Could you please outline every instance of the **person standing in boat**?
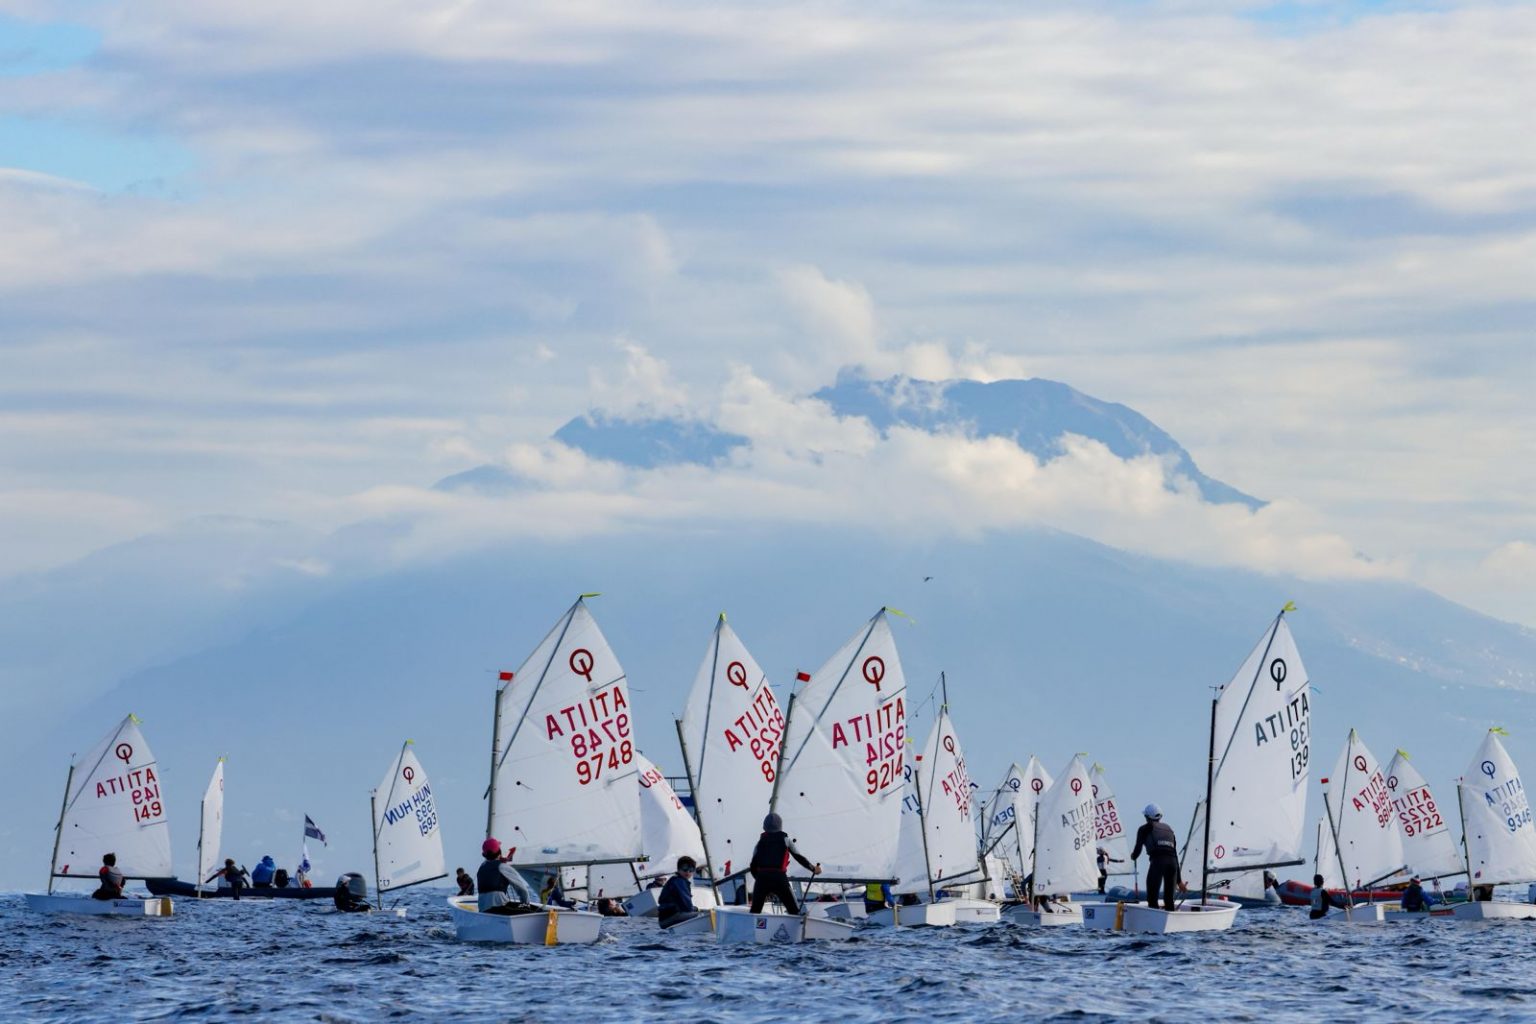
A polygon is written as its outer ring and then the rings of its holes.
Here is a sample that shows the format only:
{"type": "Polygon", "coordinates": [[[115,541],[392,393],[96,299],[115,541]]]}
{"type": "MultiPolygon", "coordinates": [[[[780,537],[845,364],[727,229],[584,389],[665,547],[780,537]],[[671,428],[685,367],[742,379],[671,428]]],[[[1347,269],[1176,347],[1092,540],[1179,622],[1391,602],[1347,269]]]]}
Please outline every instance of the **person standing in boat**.
{"type": "Polygon", "coordinates": [[[509,848],[504,857],[499,841],[492,837],[486,839],[482,845],[483,860],[478,870],[476,881],[479,892],[477,907],[480,912],[495,914],[511,914],[525,912],[533,902],[534,894],[526,881],[509,861],[516,848],[509,848]],[[509,902],[508,890],[516,892],[517,902],[509,902]]]}
{"type": "Polygon", "coordinates": [[[458,886],[458,896],[468,896],[475,895],[475,890],[474,881],[467,873],[463,867],[456,868],[456,882],[458,886]]]}
{"type": "Polygon", "coordinates": [[[99,888],[91,894],[95,900],[114,900],[122,898],[126,878],[116,867],[117,860],[114,852],[108,852],[103,857],[103,865],[99,870],[99,888]]]}
{"type": "Polygon", "coordinates": [[[1107,863],[1124,863],[1123,859],[1113,858],[1105,848],[1099,846],[1096,850],[1096,858],[1098,874],[1098,894],[1104,894],[1108,875],[1107,863]]]}
{"type": "Polygon", "coordinates": [[[890,907],[891,896],[889,885],[884,882],[871,882],[866,885],[864,896],[864,901],[866,913],[872,913],[890,907]]]}
{"type": "Polygon", "coordinates": [[[749,869],[755,880],[750,909],[753,914],[761,913],[768,896],[776,897],[789,915],[799,914],[799,909],[789,882],[787,871],[791,856],[814,876],[821,873],[820,865],[813,863],[796,849],[784,830],[781,816],[770,812],[764,819],[763,832],[754,849],[749,869]]]}
{"type": "Polygon", "coordinates": [[[236,866],[235,861],[231,858],[226,858],[223,867],[213,872],[205,882],[211,882],[221,877],[230,887],[232,899],[239,900],[241,891],[249,877],[248,873],[245,868],[236,866]]]}
{"type": "Polygon", "coordinates": [[[1331,908],[1346,909],[1348,904],[1339,901],[1324,887],[1324,877],[1320,874],[1315,874],[1313,878],[1313,887],[1310,899],[1311,908],[1309,914],[1310,919],[1315,920],[1325,917],[1331,908]]]}
{"type": "Polygon", "coordinates": [[[699,912],[693,902],[692,889],[692,879],[697,865],[693,858],[685,855],[679,858],[676,867],[676,874],[667,881],[658,897],[658,912],[660,928],[665,929],[698,916],[699,912]]]}
{"type": "Polygon", "coordinates": [[[1147,901],[1149,907],[1156,909],[1158,905],[1158,892],[1162,892],[1164,909],[1171,912],[1175,909],[1175,898],[1179,882],[1180,867],[1177,852],[1177,840],[1173,829],[1162,821],[1162,813],[1156,804],[1148,804],[1144,809],[1145,823],[1138,829],[1131,858],[1135,862],[1145,848],[1149,861],[1147,880],[1147,901]]]}

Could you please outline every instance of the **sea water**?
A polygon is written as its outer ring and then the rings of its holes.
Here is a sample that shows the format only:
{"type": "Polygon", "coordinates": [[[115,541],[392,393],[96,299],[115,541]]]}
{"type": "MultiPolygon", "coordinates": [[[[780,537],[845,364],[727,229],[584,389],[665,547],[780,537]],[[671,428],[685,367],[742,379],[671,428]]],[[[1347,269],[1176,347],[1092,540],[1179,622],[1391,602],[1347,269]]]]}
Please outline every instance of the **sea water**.
{"type": "Polygon", "coordinates": [[[1440,920],[1360,927],[1312,925],[1303,910],[1243,909],[1231,931],[1167,936],[1130,936],[1068,927],[1036,931],[1012,925],[862,931],[847,943],[775,946],[717,945],[708,935],[668,941],[651,920],[608,920],[598,944],[547,948],[463,944],[454,940],[442,892],[411,890],[398,899],[410,912],[405,920],[335,913],[323,902],[178,899],[171,919],[76,918],[33,914],[16,894],[0,896],[0,1019],[46,1022],[205,1021],[566,1021],[587,1024],[636,1021],[879,1024],[901,1021],[1133,1020],[1137,1021],[1536,1020],[1536,922],[1461,924],[1440,920]]]}

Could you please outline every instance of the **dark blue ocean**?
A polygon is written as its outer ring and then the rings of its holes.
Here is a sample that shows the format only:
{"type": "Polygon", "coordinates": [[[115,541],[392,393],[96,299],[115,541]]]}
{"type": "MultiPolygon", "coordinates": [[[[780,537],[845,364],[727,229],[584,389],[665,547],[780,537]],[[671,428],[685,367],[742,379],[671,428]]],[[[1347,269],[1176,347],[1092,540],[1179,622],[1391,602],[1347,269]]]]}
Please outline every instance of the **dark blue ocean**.
{"type": "Polygon", "coordinates": [[[664,943],[654,924],[641,920],[609,921],[598,945],[554,947],[471,946],[454,941],[441,892],[413,890],[401,896],[412,916],[402,921],[331,913],[321,904],[179,900],[170,920],[45,917],[27,911],[19,894],[0,895],[0,1019],[39,1022],[212,1021],[375,1021],[768,1022],[883,1024],[894,1021],[1132,1020],[1137,1021],[1275,1021],[1536,1020],[1536,923],[1457,924],[1441,921],[1359,928],[1311,926],[1302,912],[1282,909],[1243,910],[1231,932],[1143,938],[1068,928],[1031,931],[1009,925],[866,932],[847,944],[721,947],[705,936],[664,943]]]}

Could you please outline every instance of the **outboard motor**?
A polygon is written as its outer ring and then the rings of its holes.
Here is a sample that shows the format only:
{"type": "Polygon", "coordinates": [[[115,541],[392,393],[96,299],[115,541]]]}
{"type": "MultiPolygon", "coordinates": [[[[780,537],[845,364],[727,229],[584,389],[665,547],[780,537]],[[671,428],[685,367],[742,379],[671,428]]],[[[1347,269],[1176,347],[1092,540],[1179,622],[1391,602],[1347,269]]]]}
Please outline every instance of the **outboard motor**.
{"type": "Polygon", "coordinates": [[[273,886],[279,888],[284,888],[288,887],[290,878],[287,869],[282,868],[278,868],[275,873],[273,879],[273,886]]]}
{"type": "Polygon", "coordinates": [[[339,877],[335,885],[334,902],[338,910],[348,912],[366,912],[371,909],[368,902],[368,888],[364,876],[356,872],[349,872],[339,877]]]}

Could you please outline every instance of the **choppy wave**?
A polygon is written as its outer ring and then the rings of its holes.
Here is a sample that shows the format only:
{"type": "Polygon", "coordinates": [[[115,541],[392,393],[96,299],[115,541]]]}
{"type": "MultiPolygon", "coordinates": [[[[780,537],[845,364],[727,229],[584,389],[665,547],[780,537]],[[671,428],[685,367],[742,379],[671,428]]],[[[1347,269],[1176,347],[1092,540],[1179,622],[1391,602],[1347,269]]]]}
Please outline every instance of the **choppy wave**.
{"type": "Polygon", "coordinates": [[[598,944],[555,948],[465,945],[454,941],[440,892],[412,891],[401,898],[411,914],[405,919],[337,914],[318,904],[179,900],[171,920],[44,917],[30,913],[16,894],[0,898],[0,1019],[48,1022],[300,1020],[338,1022],[404,1020],[628,1022],[874,1024],[904,1021],[1136,1020],[1140,1021],[1431,1020],[1536,1020],[1536,993],[1530,986],[1536,923],[1460,924],[1442,921],[1359,928],[1311,926],[1302,912],[1276,909],[1243,910],[1231,932],[1137,938],[1063,927],[1039,932],[1007,924],[936,930],[869,931],[842,945],[720,946],[703,936],[665,942],[646,920],[609,921],[598,944]]]}

